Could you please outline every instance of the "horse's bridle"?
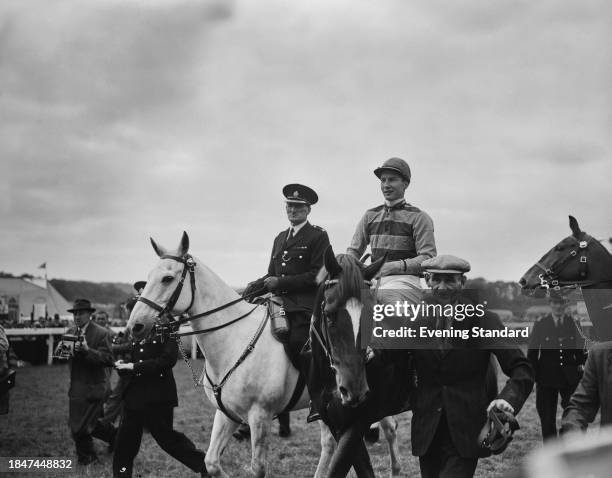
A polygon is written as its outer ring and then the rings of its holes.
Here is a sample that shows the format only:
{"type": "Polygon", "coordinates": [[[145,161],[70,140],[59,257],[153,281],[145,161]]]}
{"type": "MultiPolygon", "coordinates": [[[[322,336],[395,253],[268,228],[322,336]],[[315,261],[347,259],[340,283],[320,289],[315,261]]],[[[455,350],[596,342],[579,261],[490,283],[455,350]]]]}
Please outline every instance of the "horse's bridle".
{"type": "MultiPolygon", "coordinates": [[[[316,329],[316,324],[312,321],[310,329],[317,340],[328,360],[331,368],[334,369],[335,365],[337,362],[333,355],[333,350],[331,346],[331,340],[329,336],[329,332],[327,323],[328,315],[325,311],[326,302],[324,298],[321,302],[320,327],[321,333],[316,329]]],[[[324,290],[338,283],[338,279],[329,279],[324,282],[324,290]]],[[[368,352],[366,348],[363,355],[364,363],[367,361],[368,352]]],[[[371,286],[371,281],[363,280],[366,285],[371,286]]]]}
{"type": "Polygon", "coordinates": [[[182,291],[185,280],[188,272],[190,277],[191,293],[191,300],[189,306],[180,314],[185,314],[190,310],[194,303],[196,287],[195,278],[195,268],[197,264],[192,256],[188,254],[182,256],[177,256],[165,254],[159,257],[162,259],[170,259],[178,262],[184,264],[180,279],[175,289],[166,304],[162,306],[141,295],[137,300],[144,303],[158,312],[155,321],[154,329],[155,335],[160,337],[162,341],[168,336],[178,335],[182,336],[208,333],[228,326],[250,315],[258,306],[256,306],[248,312],[224,324],[209,328],[195,331],[178,334],[177,332],[180,326],[195,319],[211,315],[260,293],[259,291],[238,298],[213,309],[194,315],[175,320],[172,311],[178,300],[182,291]],[[163,317],[169,318],[169,322],[163,323],[163,317]]]}
{"type": "Polygon", "coordinates": [[[553,288],[553,290],[559,290],[563,287],[576,287],[590,285],[591,281],[581,280],[583,281],[560,281],[558,277],[562,270],[567,266],[570,261],[579,256],[579,277],[586,278],[588,271],[588,260],[586,254],[588,248],[590,244],[587,240],[580,241],[576,240],[578,248],[571,248],[567,256],[564,257],[549,267],[546,267],[538,261],[535,265],[544,272],[538,275],[540,282],[540,287],[546,289],[553,288]],[[581,250],[580,257],[578,250],[581,250]]]}
{"type": "Polygon", "coordinates": [[[184,265],[180,278],[176,287],[168,301],[164,306],[158,304],[140,295],[137,300],[144,303],[158,312],[158,314],[155,319],[156,323],[161,323],[163,316],[172,316],[172,311],[178,300],[182,291],[186,276],[188,272],[190,276],[191,292],[191,300],[189,305],[182,313],[186,313],[190,310],[194,302],[196,285],[195,284],[195,271],[196,263],[192,256],[186,253],[183,257],[165,254],[159,257],[162,259],[170,259],[178,262],[184,265]]]}

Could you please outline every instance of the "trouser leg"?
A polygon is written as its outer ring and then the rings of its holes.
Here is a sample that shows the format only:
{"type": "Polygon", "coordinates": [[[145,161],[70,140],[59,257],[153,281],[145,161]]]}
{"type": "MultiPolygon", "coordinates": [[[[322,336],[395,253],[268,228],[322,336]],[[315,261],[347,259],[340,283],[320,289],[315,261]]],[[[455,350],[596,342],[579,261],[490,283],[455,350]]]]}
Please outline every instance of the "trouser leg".
{"type": "Polygon", "coordinates": [[[559,390],[556,388],[537,385],[536,392],[536,408],[540,418],[543,440],[557,436],[556,420],[558,399],[559,390]]]}
{"type": "Polygon", "coordinates": [[[425,455],[419,457],[419,462],[422,478],[473,478],[477,463],[477,458],[468,458],[460,456],[452,441],[448,427],[448,423],[444,414],[440,420],[439,424],[434,437],[425,455]]]}
{"type": "Polygon", "coordinates": [[[182,433],[173,429],[173,407],[161,407],[153,411],[146,413],[146,424],[151,434],[161,448],[173,457],[195,472],[203,471],[205,454],[200,450],[198,450],[192,441],[182,433]]]}
{"type": "Polygon", "coordinates": [[[141,412],[126,409],[123,414],[116,438],[113,459],[113,478],[131,478],[132,474],[133,462],[139,450],[141,442],[143,430],[143,417],[141,412]]]}

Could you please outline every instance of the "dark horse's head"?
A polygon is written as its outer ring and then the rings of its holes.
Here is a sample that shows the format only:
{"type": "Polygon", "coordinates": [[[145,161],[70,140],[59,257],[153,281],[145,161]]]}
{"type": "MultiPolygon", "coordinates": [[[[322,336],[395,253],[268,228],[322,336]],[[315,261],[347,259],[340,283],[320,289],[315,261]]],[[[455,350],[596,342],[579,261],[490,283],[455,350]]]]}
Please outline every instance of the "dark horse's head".
{"type": "Polygon", "coordinates": [[[570,216],[569,224],[573,234],[564,239],[549,251],[533,266],[522,277],[519,282],[523,289],[532,292],[542,292],[548,289],[559,290],[563,288],[580,287],[589,317],[593,325],[593,331],[590,337],[600,340],[612,340],[612,320],[610,320],[610,305],[612,305],[612,256],[598,240],[580,230],[578,223],[574,217],[570,216]]]}
{"type": "Polygon", "coordinates": [[[361,321],[372,317],[374,298],[369,288],[369,282],[384,264],[384,258],[366,267],[352,256],[344,254],[335,255],[330,245],[325,254],[325,267],[319,276],[320,284],[315,305],[314,315],[313,350],[320,349],[325,353],[336,378],[336,384],[343,406],[356,406],[364,401],[369,391],[365,373],[365,352],[360,345],[360,325],[361,321]]]}
{"type": "Polygon", "coordinates": [[[599,241],[581,230],[577,221],[573,216],[569,216],[569,224],[573,234],[565,238],[550,250],[534,265],[523,275],[519,282],[523,290],[534,291],[538,289],[559,288],[566,286],[587,286],[612,281],[612,256],[599,241]]]}

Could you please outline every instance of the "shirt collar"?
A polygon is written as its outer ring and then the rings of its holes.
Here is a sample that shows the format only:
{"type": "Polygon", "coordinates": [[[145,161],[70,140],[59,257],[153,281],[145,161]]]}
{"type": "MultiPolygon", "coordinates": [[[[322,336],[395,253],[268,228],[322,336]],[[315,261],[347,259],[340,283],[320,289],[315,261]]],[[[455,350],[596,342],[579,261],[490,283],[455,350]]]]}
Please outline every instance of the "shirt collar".
{"type": "Polygon", "coordinates": [[[82,334],[84,334],[88,327],[92,319],[90,319],[84,326],[80,328],[82,334]]]}
{"type": "Polygon", "coordinates": [[[405,199],[404,198],[400,198],[398,199],[393,201],[389,201],[385,200],[385,209],[388,211],[393,210],[402,209],[406,203],[405,199]]]}
{"type": "Polygon", "coordinates": [[[292,225],[290,226],[288,234],[290,234],[291,228],[293,228],[294,234],[294,236],[300,231],[302,227],[304,227],[308,221],[306,221],[294,226],[292,225]]]}

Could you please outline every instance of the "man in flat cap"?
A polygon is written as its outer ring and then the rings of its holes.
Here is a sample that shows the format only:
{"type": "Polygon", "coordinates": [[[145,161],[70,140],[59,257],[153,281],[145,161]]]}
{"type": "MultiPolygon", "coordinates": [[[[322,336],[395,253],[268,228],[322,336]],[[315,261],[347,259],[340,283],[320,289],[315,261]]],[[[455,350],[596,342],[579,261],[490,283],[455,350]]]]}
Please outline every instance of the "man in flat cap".
{"type": "MultiPolygon", "coordinates": [[[[533,387],[533,372],[530,363],[518,347],[510,347],[499,339],[448,339],[438,338],[434,344],[414,348],[413,353],[418,381],[413,400],[412,437],[412,453],[419,458],[422,478],[453,477],[473,477],[479,457],[486,456],[478,442],[478,436],[487,419],[487,412],[494,407],[513,414],[518,413],[533,387]],[[495,355],[502,369],[509,379],[504,388],[493,400],[487,386],[487,378],[491,354],[495,355]]],[[[427,299],[428,303],[451,305],[475,303],[461,294],[466,280],[464,273],[470,270],[469,262],[454,256],[442,255],[421,262],[432,297],[427,299]]],[[[481,327],[487,330],[502,328],[502,323],[496,315],[483,309],[484,313],[467,315],[460,320],[458,315],[434,317],[429,324],[439,329],[462,329],[470,331],[474,327],[481,327]]]]}
{"type": "Polygon", "coordinates": [[[111,446],[114,441],[116,430],[111,424],[99,422],[98,418],[102,415],[104,401],[110,390],[107,378],[106,368],[112,366],[111,337],[108,331],[90,318],[95,310],[88,299],[77,299],[69,312],[73,313],[75,326],[68,331],[69,334],[76,335],[79,339],[74,344],[74,355],[70,362],[69,415],[69,423],[73,440],[74,440],[79,464],[86,465],[98,460],[93,445],[92,437],[98,438],[105,441],[111,446]]]}
{"type": "MultiPolygon", "coordinates": [[[[261,291],[261,293],[271,292],[281,297],[289,327],[288,352],[292,363],[299,369],[299,353],[308,339],[311,314],[317,288],[316,277],[324,262],[324,253],[329,244],[328,236],[325,230],[308,222],[307,218],[313,205],[319,200],[315,191],[308,187],[300,184],[289,184],[282,189],[285,199],[287,216],[291,227],[280,232],[274,240],[267,275],[250,283],[242,294],[246,296],[261,291]]],[[[290,434],[289,413],[279,415],[279,434],[286,437],[290,434]]],[[[239,431],[235,436],[241,436],[239,431]]]]}
{"type": "Polygon", "coordinates": [[[558,432],[556,422],[557,418],[558,398],[561,397],[561,406],[564,411],[569,404],[570,398],[574,392],[582,376],[584,365],[587,358],[584,339],[571,315],[567,313],[568,299],[559,292],[553,290],[549,294],[549,302],[551,309],[551,313],[536,321],[530,335],[528,357],[531,361],[535,371],[536,379],[536,409],[540,418],[542,435],[543,440],[557,437],[558,432]]]}

